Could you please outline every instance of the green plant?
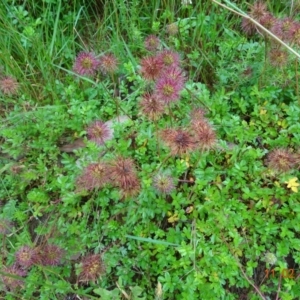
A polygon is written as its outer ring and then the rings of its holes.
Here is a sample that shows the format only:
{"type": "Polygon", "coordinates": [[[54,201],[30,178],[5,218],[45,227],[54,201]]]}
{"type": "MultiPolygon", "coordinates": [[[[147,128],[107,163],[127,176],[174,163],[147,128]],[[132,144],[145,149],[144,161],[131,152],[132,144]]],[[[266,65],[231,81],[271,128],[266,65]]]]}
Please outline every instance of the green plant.
{"type": "MultiPolygon", "coordinates": [[[[233,6],[227,1],[219,7],[215,1],[202,1],[185,5],[177,1],[112,1],[74,1],[66,4],[61,1],[24,2],[5,0],[0,11],[0,40],[4,46],[1,53],[0,94],[0,231],[1,251],[0,294],[3,299],[239,299],[299,299],[300,293],[297,283],[299,276],[299,181],[300,151],[298,86],[296,43],[291,44],[279,37],[280,42],[292,50],[285,64],[275,67],[271,49],[283,51],[264,35],[246,36],[241,29],[238,14],[252,20],[259,30],[263,30],[251,7],[248,16],[239,9],[248,10],[247,2],[241,1],[233,6]]],[[[268,9],[279,19],[284,12],[276,1],[268,1],[268,9]]],[[[254,7],[263,7],[263,13],[267,13],[264,4],[252,3],[254,7]]]]}

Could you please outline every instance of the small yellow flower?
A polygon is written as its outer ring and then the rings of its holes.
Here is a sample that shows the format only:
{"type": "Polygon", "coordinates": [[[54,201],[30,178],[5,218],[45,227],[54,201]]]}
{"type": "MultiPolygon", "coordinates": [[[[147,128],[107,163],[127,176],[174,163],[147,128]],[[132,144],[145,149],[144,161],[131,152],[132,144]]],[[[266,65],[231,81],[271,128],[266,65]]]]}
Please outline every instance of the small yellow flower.
{"type": "Polygon", "coordinates": [[[176,212],[175,214],[168,218],[168,223],[174,223],[179,220],[178,214],[176,212]]]}
{"type": "Polygon", "coordinates": [[[288,125],[286,120],[280,120],[276,123],[283,128],[287,128],[288,125]]]}
{"type": "Polygon", "coordinates": [[[182,159],[180,160],[183,165],[185,162],[186,167],[189,167],[190,166],[189,161],[189,157],[184,158],[186,159],[182,159]]]}
{"type": "Polygon", "coordinates": [[[298,186],[300,186],[300,185],[298,182],[297,184],[298,178],[296,177],[294,177],[285,182],[287,184],[287,188],[291,189],[293,192],[297,193],[298,191],[298,186]]]}
{"type": "Polygon", "coordinates": [[[264,115],[267,114],[267,110],[263,109],[260,109],[260,115],[264,115]]]}

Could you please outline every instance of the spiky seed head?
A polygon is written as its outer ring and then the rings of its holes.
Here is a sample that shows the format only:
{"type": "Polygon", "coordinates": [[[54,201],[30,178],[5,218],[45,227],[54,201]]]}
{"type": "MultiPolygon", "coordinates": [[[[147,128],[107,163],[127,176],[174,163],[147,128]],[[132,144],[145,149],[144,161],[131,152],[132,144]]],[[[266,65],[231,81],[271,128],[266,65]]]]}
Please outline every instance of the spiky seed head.
{"type": "Polygon", "coordinates": [[[170,172],[162,172],[158,174],[153,178],[153,185],[155,189],[158,193],[165,194],[169,194],[175,189],[175,185],[174,180],[170,174],[168,173],[170,172]]]}
{"type": "Polygon", "coordinates": [[[143,95],[141,100],[140,105],[141,112],[145,115],[151,120],[155,120],[163,114],[165,110],[165,106],[163,102],[157,97],[157,95],[149,93],[147,93],[143,95]]]}
{"type": "Polygon", "coordinates": [[[168,25],[167,24],[166,29],[167,33],[172,36],[177,34],[179,30],[178,29],[178,25],[176,23],[172,23],[168,25]]]}
{"type": "Polygon", "coordinates": [[[36,253],[36,262],[45,266],[49,265],[52,266],[59,265],[61,262],[63,255],[64,251],[58,246],[53,244],[47,244],[38,247],[35,249],[36,253]]]}
{"type": "Polygon", "coordinates": [[[250,6],[250,10],[249,15],[258,22],[260,23],[262,18],[267,14],[269,13],[267,9],[267,4],[261,1],[257,1],[252,5],[250,6]]]}
{"type": "Polygon", "coordinates": [[[105,184],[109,183],[109,173],[108,168],[109,170],[107,163],[103,162],[98,162],[100,163],[93,163],[87,166],[84,171],[82,175],[77,179],[77,191],[85,190],[89,191],[94,189],[98,189],[102,188],[105,184]]]}
{"type": "Polygon", "coordinates": [[[171,155],[182,155],[191,151],[195,149],[195,142],[192,136],[186,131],[181,129],[169,128],[170,129],[165,129],[161,131],[160,135],[163,141],[170,149],[171,155]]]}
{"type": "Polygon", "coordinates": [[[170,66],[178,67],[180,63],[180,57],[178,53],[172,50],[166,49],[157,54],[157,56],[158,58],[165,67],[172,67],[170,66]]]}
{"type": "Polygon", "coordinates": [[[140,63],[141,67],[140,71],[142,76],[147,80],[156,80],[160,75],[162,71],[163,67],[163,65],[160,59],[156,56],[148,56],[144,58],[143,58],[140,63]]]}
{"type": "Polygon", "coordinates": [[[100,146],[104,144],[105,142],[106,141],[112,139],[113,135],[112,131],[104,122],[100,121],[94,121],[87,129],[87,133],[88,139],[94,142],[98,145],[100,146]]]}
{"type": "Polygon", "coordinates": [[[171,79],[176,81],[177,83],[177,88],[180,90],[182,90],[184,86],[186,79],[186,78],[183,71],[180,67],[173,65],[175,66],[165,67],[162,73],[161,78],[171,78],[171,79]]]}
{"type": "Polygon", "coordinates": [[[82,76],[94,76],[99,67],[99,61],[92,52],[80,52],[76,58],[73,68],[74,72],[82,76]]]}
{"type": "Polygon", "coordinates": [[[156,96],[164,102],[167,103],[173,102],[178,100],[179,99],[179,95],[182,89],[182,84],[176,80],[170,77],[163,76],[158,79],[156,83],[155,90],[154,92],[156,96]]]}
{"type": "Polygon", "coordinates": [[[242,30],[246,35],[250,36],[256,33],[257,30],[256,27],[253,22],[252,22],[247,18],[242,18],[241,26],[242,30]]]}
{"type": "Polygon", "coordinates": [[[12,77],[8,76],[5,77],[0,79],[0,88],[1,92],[5,95],[15,95],[18,93],[19,85],[16,79],[12,77]]]}
{"type": "Polygon", "coordinates": [[[283,39],[282,22],[282,20],[281,19],[277,19],[271,28],[271,32],[278,37],[278,38],[283,39]]]}
{"type": "MultiPolygon", "coordinates": [[[[260,23],[260,24],[266,28],[266,29],[271,30],[274,26],[277,20],[271,13],[267,13],[261,18],[260,23]]],[[[263,33],[265,34],[264,31],[263,33]]]]}
{"type": "Polygon", "coordinates": [[[293,19],[289,17],[283,19],[281,24],[283,33],[284,35],[284,39],[288,41],[291,41],[293,35],[295,30],[295,23],[293,19]]]}
{"type": "Polygon", "coordinates": [[[285,50],[277,48],[276,48],[269,50],[269,56],[270,64],[274,66],[275,67],[282,67],[286,65],[288,60],[288,54],[285,50]]]}
{"type": "Polygon", "coordinates": [[[140,183],[138,178],[137,176],[132,180],[131,180],[130,184],[124,186],[120,186],[120,190],[124,198],[136,196],[139,193],[140,189],[140,183]]]}
{"type": "MultiPolygon", "coordinates": [[[[250,5],[249,16],[251,17],[256,21],[260,23],[265,22],[264,19],[270,13],[268,12],[266,4],[260,1],[255,2],[251,7],[250,5]]],[[[242,18],[242,20],[241,27],[244,33],[248,35],[252,35],[257,32],[258,28],[256,26],[250,19],[246,18],[242,18]]]]}
{"type": "Polygon", "coordinates": [[[24,246],[23,246],[17,251],[15,255],[16,259],[16,262],[21,266],[25,268],[29,268],[30,267],[35,263],[35,259],[36,251],[32,248],[26,245],[24,246]]]}
{"type": "Polygon", "coordinates": [[[43,250],[44,250],[44,260],[46,265],[58,265],[61,263],[64,253],[63,249],[60,247],[56,245],[50,244],[51,245],[46,245],[43,250]]]}
{"type": "Polygon", "coordinates": [[[8,276],[3,274],[1,277],[3,284],[4,282],[5,287],[11,291],[13,291],[17,289],[22,287],[24,283],[23,281],[14,277],[13,276],[17,276],[24,277],[27,275],[27,272],[19,266],[16,264],[11,265],[13,266],[6,266],[3,268],[2,269],[3,273],[6,273],[12,276],[8,276]]]}
{"type": "Polygon", "coordinates": [[[149,35],[145,40],[144,45],[146,49],[150,51],[154,51],[158,49],[160,45],[160,41],[158,37],[154,35],[149,35]]]}
{"type": "Polygon", "coordinates": [[[91,254],[82,258],[81,263],[81,270],[79,274],[79,281],[82,282],[96,282],[96,281],[100,276],[104,274],[105,268],[102,258],[100,254],[91,254]]]}
{"type": "Polygon", "coordinates": [[[206,121],[205,115],[206,113],[205,109],[201,108],[194,108],[191,113],[191,120],[192,124],[194,122],[204,121],[202,120],[206,121]]]}
{"type": "Polygon", "coordinates": [[[195,134],[195,139],[197,144],[197,148],[198,148],[203,151],[213,149],[216,144],[216,136],[215,132],[209,123],[205,120],[201,120],[197,121],[192,122],[192,130],[195,134]]]}
{"type": "Polygon", "coordinates": [[[133,175],[135,175],[135,166],[134,162],[131,158],[117,157],[112,163],[111,161],[110,170],[110,174],[111,178],[115,181],[115,184],[124,186],[129,182],[133,175]]]}
{"type": "Polygon", "coordinates": [[[294,155],[289,150],[281,148],[280,148],[273,150],[268,153],[266,161],[267,166],[271,169],[279,171],[286,172],[294,168],[296,164],[296,161],[294,155]]]}
{"type": "Polygon", "coordinates": [[[279,38],[285,41],[291,42],[295,29],[295,24],[292,18],[290,18],[288,17],[281,20],[277,20],[274,24],[274,25],[271,29],[272,33],[273,33],[279,38]]]}
{"type": "Polygon", "coordinates": [[[111,53],[109,53],[102,55],[99,59],[99,63],[101,71],[105,74],[110,73],[114,73],[117,71],[118,67],[118,60],[115,55],[111,53]]]}
{"type": "Polygon", "coordinates": [[[135,165],[133,160],[129,158],[119,157],[118,157],[113,161],[111,163],[109,169],[110,178],[113,185],[120,188],[124,195],[128,195],[129,196],[135,195],[139,190],[139,185],[140,187],[139,181],[136,174],[135,165]]]}

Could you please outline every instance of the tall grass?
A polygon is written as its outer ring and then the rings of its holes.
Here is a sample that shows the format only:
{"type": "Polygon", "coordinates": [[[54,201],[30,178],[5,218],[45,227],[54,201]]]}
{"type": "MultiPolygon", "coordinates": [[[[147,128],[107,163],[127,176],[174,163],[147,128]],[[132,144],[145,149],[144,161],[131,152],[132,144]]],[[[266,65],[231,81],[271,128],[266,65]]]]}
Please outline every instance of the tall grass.
{"type": "Polygon", "coordinates": [[[2,46],[0,61],[6,74],[13,74],[21,83],[23,91],[32,96],[33,99],[40,100],[46,97],[54,98],[56,95],[43,95],[44,87],[55,83],[55,80],[63,76],[60,69],[51,67],[53,63],[69,68],[76,51],[78,38],[74,29],[82,16],[82,7],[74,2],[73,6],[67,5],[62,6],[62,1],[57,1],[56,4],[42,2],[38,5],[36,1],[28,1],[21,5],[13,6],[14,2],[5,0],[0,11],[0,42],[2,46]]]}

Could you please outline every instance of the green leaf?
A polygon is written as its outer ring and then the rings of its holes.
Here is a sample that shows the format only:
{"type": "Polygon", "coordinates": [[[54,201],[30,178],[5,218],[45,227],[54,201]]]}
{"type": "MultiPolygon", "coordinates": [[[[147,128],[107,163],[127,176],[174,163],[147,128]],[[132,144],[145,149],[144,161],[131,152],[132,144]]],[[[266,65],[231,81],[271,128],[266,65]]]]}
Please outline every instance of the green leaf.
{"type": "Polygon", "coordinates": [[[128,238],[138,240],[138,241],[151,243],[163,245],[179,247],[181,245],[169,243],[164,241],[156,240],[149,238],[145,238],[129,235],[124,235],[128,238]]]}
{"type": "Polygon", "coordinates": [[[101,300],[119,300],[120,298],[120,292],[117,288],[111,291],[102,288],[98,288],[93,290],[94,293],[101,296],[102,297],[101,300]]]}

